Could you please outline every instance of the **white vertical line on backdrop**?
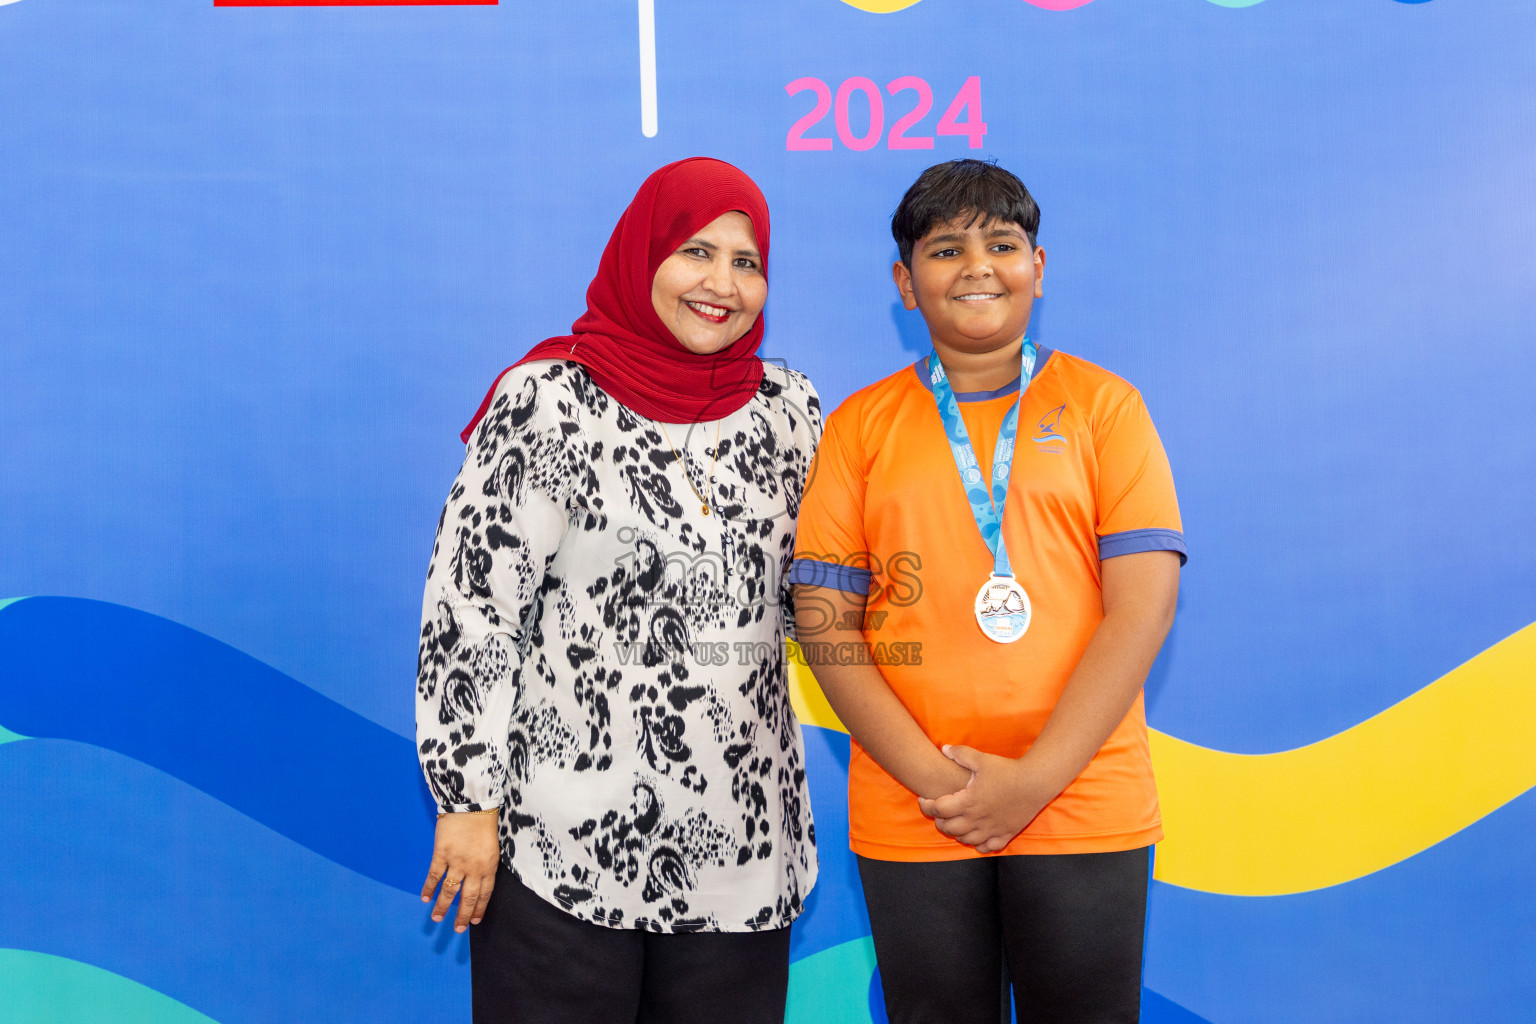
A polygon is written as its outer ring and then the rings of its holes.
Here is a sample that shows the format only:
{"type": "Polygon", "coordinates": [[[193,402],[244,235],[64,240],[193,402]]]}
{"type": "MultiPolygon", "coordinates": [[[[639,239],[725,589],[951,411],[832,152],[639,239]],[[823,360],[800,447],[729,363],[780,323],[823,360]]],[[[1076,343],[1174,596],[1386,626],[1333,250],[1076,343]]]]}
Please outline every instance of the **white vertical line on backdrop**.
{"type": "Polygon", "coordinates": [[[649,139],[658,134],[658,114],[656,64],[654,0],[638,0],[640,64],[641,123],[642,134],[649,139]]]}

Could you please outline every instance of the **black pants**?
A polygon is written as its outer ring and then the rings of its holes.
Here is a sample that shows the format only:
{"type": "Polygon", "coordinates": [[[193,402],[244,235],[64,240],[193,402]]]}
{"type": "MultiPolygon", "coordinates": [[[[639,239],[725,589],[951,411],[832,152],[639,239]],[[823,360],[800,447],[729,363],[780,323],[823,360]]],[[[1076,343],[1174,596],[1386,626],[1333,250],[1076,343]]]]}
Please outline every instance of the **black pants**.
{"type": "Polygon", "coordinates": [[[888,1016],[892,1024],[997,1024],[1008,1019],[1008,991],[1010,982],[1020,1024],[1136,1024],[1139,1018],[1143,937],[1149,876],[1149,848],[1114,853],[1012,856],[939,863],[908,863],[858,859],[888,1016]]]}
{"type": "Polygon", "coordinates": [[[581,921],[529,891],[503,864],[482,923],[470,928],[473,1024],[720,1024],[782,1024],[785,1010],[789,960],[790,928],[756,932],[661,934],[608,928],[581,921]]]}

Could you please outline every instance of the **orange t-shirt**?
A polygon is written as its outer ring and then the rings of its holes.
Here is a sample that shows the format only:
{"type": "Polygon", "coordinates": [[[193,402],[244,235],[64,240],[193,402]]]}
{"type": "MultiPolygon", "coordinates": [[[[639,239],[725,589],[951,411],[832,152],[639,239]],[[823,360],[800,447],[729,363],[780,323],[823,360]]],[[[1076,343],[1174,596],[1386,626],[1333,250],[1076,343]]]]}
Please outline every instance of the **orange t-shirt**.
{"type": "MultiPolygon", "coordinates": [[[[1168,458],[1138,392],[1122,379],[1084,360],[1042,348],[1021,411],[1003,525],[1013,571],[1031,598],[1033,618],[1024,638],[1007,645],[987,640],[974,619],[974,598],[992,570],[992,557],[974,521],[921,361],[852,395],[828,420],[800,511],[793,581],[869,594],[862,634],[888,684],[935,744],[958,743],[1003,756],[1021,756],[1038,735],[1102,617],[1100,563],[1106,557],[1151,550],[1185,551],[1168,458]]],[[[1140,695],[1132,709],[1080,776],[1004,849],[1005,854],[1104,852],[1144,847],[1163,836],[1140,695]]],[[[943,836],[918,809],[916,798],[853,742],[849,773],[850,839],[855,853],[881,860],[942,861],[978,856],[973,848],[943,836]]],[[[998,392],[955,394],[981,467],[989,467],[1002,420],[1017,397],[1018,383],[998,392]]],[[[817,641],[852,641],[856,634],[833,629],[817,641]]]]}

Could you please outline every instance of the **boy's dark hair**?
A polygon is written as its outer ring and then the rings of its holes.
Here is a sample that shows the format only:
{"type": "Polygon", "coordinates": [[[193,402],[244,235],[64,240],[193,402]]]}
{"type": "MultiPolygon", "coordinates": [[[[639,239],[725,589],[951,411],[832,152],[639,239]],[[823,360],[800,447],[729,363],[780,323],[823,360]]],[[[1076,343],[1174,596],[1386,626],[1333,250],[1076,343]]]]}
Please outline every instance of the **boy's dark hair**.
{"type": "Polygon", "coordinates": [[[892,217],[891,229],[903,263],[910,267],[914,245],[936,226],[970,214],[972,224],[978,218],[984,223],[998,221],[1015,223],[1025,231],[1031,245],[1035,244],[1040,214],[1038,206],[1021,179],[995,163],[972,159],[959,159],[928,167],[906,192],[892,217]]]}

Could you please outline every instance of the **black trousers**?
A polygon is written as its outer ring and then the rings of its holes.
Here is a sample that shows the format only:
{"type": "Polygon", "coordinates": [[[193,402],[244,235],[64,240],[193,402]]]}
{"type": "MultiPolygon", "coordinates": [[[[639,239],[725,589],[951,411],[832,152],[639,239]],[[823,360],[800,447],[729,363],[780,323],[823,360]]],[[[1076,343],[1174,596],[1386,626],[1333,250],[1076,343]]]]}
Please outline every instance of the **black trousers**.
{"type": "Polygon", "coordinates": [[[951,862],[913,863],[858,859],[888,1016],[892,1024],[996,1024],[1007,1021],[1010,984],[1020,1024],[1135,1024],[1139,1019],[1143,941],[1150,866],[1149,848],[1113,853],[1008,856],[951,862]]]}
{"type": "Polygon", "coordinates": [[[789,960],[790,928],[754,932],[665,934],[607,928],[578,920],[529,891],[503,864],[482,922],[470,928],[473,1024],[717,1024],[782,1024],[785,1010],[789,960]]]}

